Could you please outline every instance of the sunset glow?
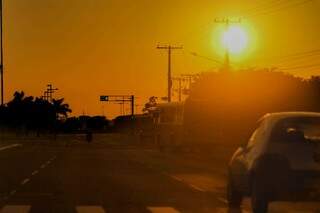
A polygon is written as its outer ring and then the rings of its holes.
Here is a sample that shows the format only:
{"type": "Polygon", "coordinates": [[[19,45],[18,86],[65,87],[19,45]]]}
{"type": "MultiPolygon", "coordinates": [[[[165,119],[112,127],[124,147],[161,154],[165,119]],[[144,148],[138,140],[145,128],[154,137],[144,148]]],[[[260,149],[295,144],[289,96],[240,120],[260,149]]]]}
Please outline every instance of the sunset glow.
{"type": "Polygon", "coordinates": [[[248,36],[245,30],[242,28],[238,26],[230,26],[222,35],[222,40],[223,46],[227,49],[232,53],[236,54],[240,54],[248,45],[248,36]]]}

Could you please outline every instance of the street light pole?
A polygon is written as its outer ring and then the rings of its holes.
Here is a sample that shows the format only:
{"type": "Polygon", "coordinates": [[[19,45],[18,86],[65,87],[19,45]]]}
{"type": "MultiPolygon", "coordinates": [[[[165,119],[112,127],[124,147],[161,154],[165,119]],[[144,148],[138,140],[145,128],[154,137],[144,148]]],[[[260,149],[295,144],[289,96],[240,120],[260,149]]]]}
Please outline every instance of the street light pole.
{"type": "Polygon", "coordinates": [[[3,0],[0,0],[0,16],[1,20],[0,27],[1,32],[0,33],[0,43],[1,47],[0,52],[1,56],[0,57],[1,63],[0,67],[1,81],[1,105],[4,105],[4,76],[3,72],[4,68],[3,57],[3,0]]]}

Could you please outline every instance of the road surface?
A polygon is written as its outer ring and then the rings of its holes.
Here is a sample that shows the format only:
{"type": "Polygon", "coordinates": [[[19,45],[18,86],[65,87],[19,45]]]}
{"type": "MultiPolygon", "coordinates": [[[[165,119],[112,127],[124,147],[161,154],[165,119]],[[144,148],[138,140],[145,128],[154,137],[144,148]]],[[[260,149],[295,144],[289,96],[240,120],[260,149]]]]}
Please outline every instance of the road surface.
{"type": "MultiPolygon", "coordinates": [[[[107,137],[89,144],[85,143],[82,137],[75,137],[71,140],[60,138],[56,141],[43,140],[15,142],[10,144],[0,144],[0,173],[1,213],[113,213],[179,213],[199,213],[250,212],[250,206],[247,199],[241,211],[228,209],[225,199],[225,180],[223,169],[211,167],[209,162],[201,163],[199,159],[177,156],[172,153],[162,153],[155,150],[133,146],[128,143],[121,144],[112,138],[107,137]]],[[[271,212],[316,212],[319,207],[318,203],[304,204],[293,204],[272,204],[271,212]]]]}

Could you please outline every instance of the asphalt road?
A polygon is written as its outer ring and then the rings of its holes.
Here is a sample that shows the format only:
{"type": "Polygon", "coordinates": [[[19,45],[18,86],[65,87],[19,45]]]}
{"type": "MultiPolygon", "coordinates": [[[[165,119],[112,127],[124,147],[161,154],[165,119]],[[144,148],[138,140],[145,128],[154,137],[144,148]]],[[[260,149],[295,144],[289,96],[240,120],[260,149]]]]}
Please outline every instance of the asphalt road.
{"type": "MultiPolygon", "coordinates": [[[[0,144],[0,173],[1,213],[77,213],[97,213],[112,212],[119,213],[142,213],[146,212],[159,213],[197,213],[250,212],[250,206],[247,200],[243,206],[242,210],[234,210],[228,209],[225,199],[225,178],[221,169],[210,167],[210,163],[203,163],[189,157],[183,157],[128,145],[129,143],[120,144],[112,138],[107,137],[91,144],[85,143],[81,137],[76,137],[71,140],[61,138],[56,141],[41,140],[10,144],[0,144]]],[[[271,212],[315,212],[319,204],[276,204],[272,205],[271,212]]]]}

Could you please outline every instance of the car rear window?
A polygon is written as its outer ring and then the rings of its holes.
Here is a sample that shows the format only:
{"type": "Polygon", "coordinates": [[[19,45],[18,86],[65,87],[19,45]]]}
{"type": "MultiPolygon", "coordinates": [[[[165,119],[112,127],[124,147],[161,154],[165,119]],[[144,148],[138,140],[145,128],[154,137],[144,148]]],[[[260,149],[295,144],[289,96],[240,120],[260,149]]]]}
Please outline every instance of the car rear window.
{"type": "Polygon", "coordinates": [[[292,117],[283,119],[277,122],[272,131],[271,136],[271,140],[274,142],[282,142],[282,143],[298,141],[303,142],[319,142],[320,140],[320,117],[314,117],[306,116],[304,117],[301,116],[297,117],[292,117]]]}

